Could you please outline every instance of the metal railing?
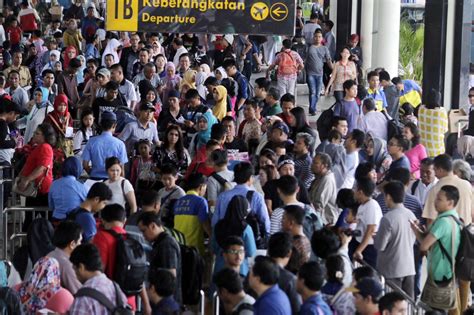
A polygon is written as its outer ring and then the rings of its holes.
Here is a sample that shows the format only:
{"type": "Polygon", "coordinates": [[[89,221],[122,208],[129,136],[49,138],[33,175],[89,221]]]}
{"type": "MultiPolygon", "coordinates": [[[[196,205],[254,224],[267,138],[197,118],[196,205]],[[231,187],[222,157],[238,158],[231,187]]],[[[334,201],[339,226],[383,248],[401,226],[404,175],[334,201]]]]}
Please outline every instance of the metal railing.
{"type": "Polygon", "coordinates": [[[15,242],[19,240],[21,246],[23,241],[26,237],[27,233],[22,231],[22,224],[24,216],[27,212],[32,213],[33,220],[36,217],[37,213],[46,213],[46,218],[48,218],[50,213],[50,209],[46,207],[8,207],[2,210],[3,224],[3,259],[8,259],[12,257],[8,257],[8,250],[10,249],[13,257],[13,252],[15,246],[15,242]],[[11,224],[11,234],[9,228],[9,224],[11,224]]]}
{"type": "Polygon", "coordinates": [[[354,268],[362,266],[371,268],[375,272],[379,278],[384,288],[384,294],[395,291],[401,294],[407,302],[408,306],[407,310],[407,314],[417,315],[421,315],[425,314],[425,312],[431,309],[426,305],[420,301],[416,301],[411,297],[396,284],[392,281],[386,278],[379,272],[365,261],[360,261],[360,260],[354,263],[354,268]]]}

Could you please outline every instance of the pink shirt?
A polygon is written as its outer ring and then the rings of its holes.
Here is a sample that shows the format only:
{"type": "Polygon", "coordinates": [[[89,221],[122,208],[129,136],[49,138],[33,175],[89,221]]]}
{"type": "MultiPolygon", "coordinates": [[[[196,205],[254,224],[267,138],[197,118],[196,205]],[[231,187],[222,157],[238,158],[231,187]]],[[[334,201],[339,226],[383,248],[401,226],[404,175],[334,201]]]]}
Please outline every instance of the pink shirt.
{"type": "Polygon", "coordinates": [[[425,148],[422,144],[417,145],[411,149],[405,152],[406,157],[409,159],[410,163],[410,170],[412,174],[414,174],[415,178],[418,179],[420,178],[420,168],[421,160],[422,160],[427,157],[426,149],[425,148]]]}

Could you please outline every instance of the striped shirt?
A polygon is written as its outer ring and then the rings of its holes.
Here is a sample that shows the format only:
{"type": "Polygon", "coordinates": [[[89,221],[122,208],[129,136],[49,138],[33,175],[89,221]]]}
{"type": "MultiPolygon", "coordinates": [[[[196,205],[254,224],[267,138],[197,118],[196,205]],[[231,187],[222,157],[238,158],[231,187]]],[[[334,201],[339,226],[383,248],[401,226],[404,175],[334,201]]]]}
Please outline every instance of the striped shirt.
{"type": "Polygon", "coordinates": [[[306,188],[307,189],[309,189],[314,179],[314,175],[311,170],[312,159],[309,153],[299,157],[295,157],[294,161],[295,163],[295,176],[303,181],[306,188]]]}
{"type": "MultiPolygon", "coordinates": [[[[421,217],[423,209],[421,204],[418,198],[414,196],[407,193],[406,192],[403,204],[405,208],[409,209],[415,215],[418,220],[421,220],[421,217]]],[[[378,203],[379,204],[383,214],[384,215],[390,210],[387,206],[385,202],[384,195],[385,194],[381,193],[375,199],[378,203]]]]}
{"type": "Polygon", "coordinates": [[[272,235],[276,233],[281,231],[282,227],[282,220],[284,212],[284,207],[287,206],[292,205],[296,205],[300,206],[306,210],[308,207],[311,208],[310,206],[300,202],[295,202],[297,203],[290,203],[274,210],[270,218],[270,235],[272,235]]]}

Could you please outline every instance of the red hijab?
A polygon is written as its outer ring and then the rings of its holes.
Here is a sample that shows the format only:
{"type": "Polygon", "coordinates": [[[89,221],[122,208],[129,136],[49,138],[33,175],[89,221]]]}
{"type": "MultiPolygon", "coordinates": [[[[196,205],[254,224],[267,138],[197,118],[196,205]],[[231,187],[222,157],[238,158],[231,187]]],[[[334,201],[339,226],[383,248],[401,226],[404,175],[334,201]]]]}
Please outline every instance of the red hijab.
{"type": "Polygon", "coordinates": [[[63,66],[63,69],[67,69],[69,65],[70,61],[78,56],[78,54],[77,50],[75,46],[70,45],[70,46],[67,47],[65,51],[63,66]],[[68,53],[71,51],[75,51],[75,56],[73,58],[69,58],[68,53]]]}
{"type": "Polygon", "coordinates": [[[61,118],[65,118],[69,115],[68,110],[68,99],[66,95],[64,94],[60,94],[55,98],[54,103],[54,111],[50,113],[59,123],[60,119],[61,118]],[[58,110],[59,105],[63,103],[67,104],[66,105],[66,109],[64,113],[60,113],[58,110]]]}

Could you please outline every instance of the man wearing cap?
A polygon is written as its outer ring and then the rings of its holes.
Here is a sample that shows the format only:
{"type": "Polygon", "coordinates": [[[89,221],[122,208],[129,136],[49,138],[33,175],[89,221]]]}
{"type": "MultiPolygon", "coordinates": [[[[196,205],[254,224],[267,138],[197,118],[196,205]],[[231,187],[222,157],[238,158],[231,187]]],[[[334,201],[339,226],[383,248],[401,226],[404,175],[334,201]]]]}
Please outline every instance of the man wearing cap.
{"type": "MultiPolygon", "coordinates": [[[[286,152],[290,153],[293,152],[293,148],[294,144],[292,140],[289,139],[289,135],[290,131],[288,126],[284,122],[277,120],[273,125],[270,131],[270,135],[267,143],[264,148],[268,148],[274,151],[278,145],[282,144],[286,147],[286,152]]],[[[267,133],[268,135],[268,130],[267,133]]]]}
{"type": "Polygon", "coordinates": [[[118,137],[120,139],[126,143],[127,151],[130,157],[134,155],[135,144],[140,140],[145,139],[152,143],[159,146],[159,141],[157,129],[156,125],[152,121],[155,110],[156,110],[152,103],[147,102],[140,104],[139,111],[138,120],[133,122],[128,123],[118,137]]]}
{"type": "Polygon", "coordinates": [[[84,149],[82,156],[84,168],[89,174],[92,180],[103,180],[108,178],[105,166],[105,160],[110,157],[116,157],[120,160],[122,168],[122,175],[123,173],[123,167],[128,161],[125,145],[123,141],[114,137],[113,132],[115,131],[117,120],[115,113],[108,111],[104,111],[101,116],[100,125],[102,132],[100,135],[90,138],[84,149]]]}
{"type": "Polygon", "coordinates": [[[354,286],[347,289],[347,291],[352,292],[354,296],[354,303],[358,314],[363,315],[376,315],[380,314],[378,306],[378,302],[383,295],[383,288],[381,284],[378,280],[374,278],[367,277],[362,279],[354,286]]]}
{"type": "Polygon", "coordinates": [[[93,102],[96,98],[100,97],[104,97],[106,93],[106,89],[105,88],[106,84],[110,81],[111,74],[109,70],[107,68],[103,67],[97,71],[96,76],[99,86],[95,94],[91,95],[93,96],[93,102]]]}

